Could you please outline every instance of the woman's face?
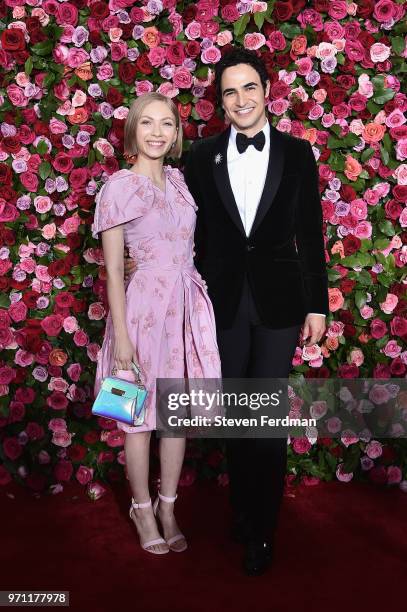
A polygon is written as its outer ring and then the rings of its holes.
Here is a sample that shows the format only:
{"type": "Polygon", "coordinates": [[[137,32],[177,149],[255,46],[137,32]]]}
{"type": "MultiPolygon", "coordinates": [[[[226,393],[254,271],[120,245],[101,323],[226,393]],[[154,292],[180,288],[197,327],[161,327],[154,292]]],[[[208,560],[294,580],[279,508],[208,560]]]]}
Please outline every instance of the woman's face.
{"type": "Polygon", "coordinates": [[[176,119],[165,102],[155,101],[147,105],[142,112],[137,125],[136,136],[136,142],[139,154],[151,159],[158,159],[164,157],[170,150],[177,137],[176,119]]]}

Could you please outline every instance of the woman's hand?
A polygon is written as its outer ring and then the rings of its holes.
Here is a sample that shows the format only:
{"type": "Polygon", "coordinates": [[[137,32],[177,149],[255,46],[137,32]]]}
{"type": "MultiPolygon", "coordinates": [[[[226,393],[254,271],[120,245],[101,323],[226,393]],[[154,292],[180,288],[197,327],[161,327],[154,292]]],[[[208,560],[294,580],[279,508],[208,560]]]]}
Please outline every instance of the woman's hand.
{"type": "Polygon", "coordinates": [[[115,339],[114,348],[114,363],[117,370],[132,370],[132,361],[136,361],[136,353],[133,345],[128,335],[124,336],[120,336],[115,339]]]}

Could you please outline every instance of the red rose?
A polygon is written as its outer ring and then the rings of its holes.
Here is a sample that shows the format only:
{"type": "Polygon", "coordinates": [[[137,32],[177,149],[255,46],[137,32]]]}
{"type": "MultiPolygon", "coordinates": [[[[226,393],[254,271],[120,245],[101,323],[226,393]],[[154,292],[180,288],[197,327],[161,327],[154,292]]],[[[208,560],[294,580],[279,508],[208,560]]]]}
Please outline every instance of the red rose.
{"type": "Polygon", "coordinates": [[[55,410],[65,410],[68,405],[68,400],[64,393],[60,391],[53,391],[49,397],[47,397],[46,402],[47,405],[55,410]]]}
{"type": "Polygon", "coordinates": [[[54,159],[51,162],[55,169],[59,172],[66,173],[71,172],[74,166],[72,160],[66,153],[62,152],[58,152],[54,159]]]}
{"type": "Polygon", "coordinates": [[[229,22],[232,23],[236,21],[240,18],[240,15],[235,5],[229,4],[223,7],[222,6],[221,13],[222,18],[225,22],[229,22]]]}
{"type": "Polygon", "coordinates": [[[42,426],[35,422],[29,422],[26,426],[25,431],[30,440],[39,440],[43,438],[45,434],[44,430],[42,426]]]}
{"type": "Polygon", "coordinates": [[[41,326],[42,328],[48,336],[54,337],[58,336],[61,331],[62,331],[63,319],[60,315],[50,315],[46,317],[41,321],[41,326]]]}
{"type": "Polygon", "coordinates": [[[35,392],[32,388],[28,387],[22,387],[17,390],[14,398],[16,401],[20,401],[27,405],[33,403],[33,402],[35,398],[35,392]]]}
{"type": "Polygon", "coordinates": [[[2,183],[8,185],[12,184],[12,174],[11,169],[8,165],[4,163],[0,163],[0,184],[2,183]]]}
{"type": "Polygon", "coordinates": [[[402,317],[396,316],[391,320],[390,324],[390,328],[391,332],[393,335],[401,337],[407,334],[407,320],[402,317]]]}
{"type": "Polygon", "coordinates": [[[338,371],[338,377],[347,379],[358,378],[359,374],[359,368],[354,364],[343,364],[339,366],[338,371]]]}
{"type": "Polygon", "coordinates": [[[192,41],[188,41],[185,47],[186,54],[190,57],[193,58],[197,57],[199,54],[201,49],[199,43],[195,40],[190,40],[192,41]]]}
{"type": "Polygon", "coordinates": [[[88,444],[93,444],[99,441],[100,437],[99,432],[98,432],[94,430],[89,430],[91,431],[86,432],[83,437],[84,441],[88,444]]]}
{"type": "Polygon", "coordinates": [[[54,473],[56,480],[65,482],[70,480],[73,472],[73,467],[71,461],[62,460],[58,462],[54,469],[54,473]]]}
{"type": "Polygon", "coordinates": [[[280,98],[284,98],[288,95],[290,91],[290,87],[285,83],[282,81],[278,80],[271,86],[270,91],[270,99],[271,99],[275,100],[280,98]]]}
{"type": "Polygon", "coordinates": [[[166,55],[168,62],[175,65],[182,65],[185,58],[185,51],[182,42],[178,41],[179,42],[174,43],[167,48],[166,55]]]}
{"type": "Polygon", "coordinates": [[[391,375],[395,377],[404,377],[406,371],[406,367],[400,357],[396,357],[392,362],[390,366],[391,375]]]}
{"type": "Polygon", "coordinates": [[[273,15],[278,21],[289,21],[293,14],[293,8],[291,2],[287,2],[277,1],[274,8],[273,15]]]}
{"type": "Polygon", "coordinates": [[[343,279],[340,284],[340,288],[342,293],[348,295],[352,293],[356,284],[356,280],[347,279],[343,279]]]}
{"type": "Polygon", "coordinates": [[[97,1],[90,5],[90,15],[96,19],[102,19],[108,16],[109,16],[110,12],[107,4],[103,2],[99,1],[97,1]]]}
{"type": "Polygon", "coordinates": [[[82,445],[78,444],[73,444],[67,449],[67,453],[70,459],[75,462],[78,462],[83,460],[87,453],[87,449],[82,445]]]}
{"type": "Polygon", "coordinates": [[[380,319],[375,318],[371,321],[370,326],[370,333],[373,339],[379,339],[383,337],[387,332],[387,326],[385,322],[380,319]]]}
{"type": "Polygon", "coordinates": [[[115,107],[121,105],[123,101],[123,96],[121,92],[115,88],[113,87],[109,87],[107,94],[106,99],[108,103],[115,107]]]}
{"type": "Polygon", "coordinates": [[[185,8],[182,14],[184,24],[187,25],[194,20],[196,15],[197,9],[196,5],[193,3],[187,3],[185,8]]]}
{"type": "Polygon", "coordinates": [[[356,252],[360,249],[361,244],[361,240],[357,237],[352,235],[347,235],[343,240],[344,252],[346,256],[350,255],[356,252]]]}
{"type": "Polygon", "coordinates": [[[3,50],[12,52],[21,51],[25,49],[25,40],[23,31],[19,28],[12,28],[3,30],[1,38],[2,46],[3,50]]]}
{"type": "Polygon", "coordinates": [[[74,190],[78,190],[84,187],[89,179],[88,172],[87,168],[81,167],[83,168],[74,168],[69,176],[69,183],[74,190]]]}
{"type": "Polygon", "coordinates": [[[396,200],[400,202],[407,202],[407,185],[395,185],[393,188],[393,194],[396,200]]]}
{"type": "Polygon", "coordinates": [[[132,22],[135,23],[142,23],[144,19],[144,14],[141,8],[137,7],[133,7],[130,12],[130,17],[132,22]]]}
{"type": "Polygon", "coordinates": [[[152,74],[153,70],[153,68],[149,60],[147,52],[139,56],[136,61],[136,65],[138,70],[143,74],[148,75],[148,74],[152,74]]]}
{"type": "Polygon", "coordinates": [[[22,448],[19,442],[17,437],[9,437],[4,439],[2,443],[3,445],[3,451],[5,456],[10,460],[14,461],[21,456],[22,452],[22,448]]]}
{"type": "Polygon", "coordinates": [[[119,74],[119,78],[123,83],[128,84],[133,84],[135,80],[137,72],[137,66],[126,60],[119,63],[119,68],[118,72],[119,74]]]}
{"type": "Polygon", "coordinates": [[[392,199],[387,202],[386,201],[385,207],[386,217],[390,219],[394,220],[398,219],[403,209],[400,203],[396,202],[396,200],[392,199]]]}
{"type": "Polygon", "coordinates": [[[346,185],[346,184],[341,186],[340,192],[339,192],[342,199],[347,202],[351,202],[352,200],[356,199],[356,193],[354,189],[349,185],[346,185]]]}
{"type": "Polygon", "coordinates": [[[346,90],[340,87],[334,87],[336,86],[329,88],[328,92],[328,99],[331,105],[337,105],[341,103],[345,100],[346,96],[346,90]]]}

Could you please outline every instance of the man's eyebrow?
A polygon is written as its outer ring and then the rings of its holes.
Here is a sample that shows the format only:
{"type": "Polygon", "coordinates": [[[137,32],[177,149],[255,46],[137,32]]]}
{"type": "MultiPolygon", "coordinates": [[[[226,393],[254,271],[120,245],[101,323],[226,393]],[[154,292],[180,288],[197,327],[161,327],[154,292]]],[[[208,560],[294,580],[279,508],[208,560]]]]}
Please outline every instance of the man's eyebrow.
{"type": "MultiPolygon", "coordinates": [[[[250,86],[258,86],[258,84],[254,82],[250,82],[243,85],[243,88],[246,88],[250,86]]],[[[236,88],[228,88],[223,91],[223,94],[230,92],[236,91],[236,88]]]]}

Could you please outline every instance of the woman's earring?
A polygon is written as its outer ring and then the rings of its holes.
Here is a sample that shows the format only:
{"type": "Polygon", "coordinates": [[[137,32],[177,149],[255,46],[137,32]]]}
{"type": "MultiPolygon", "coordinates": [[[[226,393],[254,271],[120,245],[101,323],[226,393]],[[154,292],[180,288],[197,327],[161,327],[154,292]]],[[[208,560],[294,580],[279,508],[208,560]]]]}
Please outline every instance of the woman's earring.
{"type": "Polygon", "coordinates": [[[125,153],[127,154],[123,154],[123,157],[127,163],[133,163],[135,162],[137,158],[137,154],[132,155],[125,153]]]}
{"type": "Polygon", "coordinates": [[[174,148],[176,144],[176,142],[174,142],[171,146],[171,148],[174,148]]]}

